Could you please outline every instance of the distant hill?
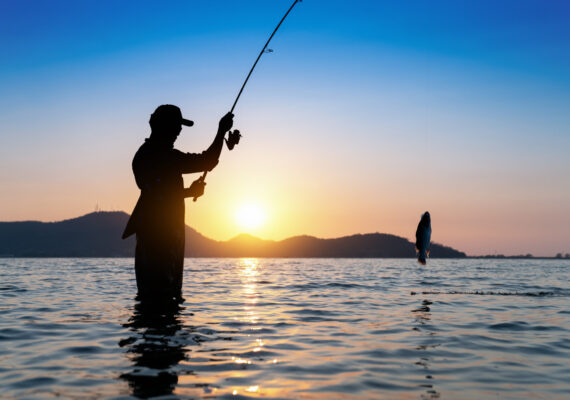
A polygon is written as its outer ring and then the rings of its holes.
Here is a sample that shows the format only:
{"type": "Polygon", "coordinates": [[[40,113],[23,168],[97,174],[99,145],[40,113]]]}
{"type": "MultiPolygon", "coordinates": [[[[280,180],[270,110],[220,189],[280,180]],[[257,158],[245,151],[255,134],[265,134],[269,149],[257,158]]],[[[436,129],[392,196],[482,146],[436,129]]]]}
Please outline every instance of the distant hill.
{"type": "MultiPolygon", "coordinates": [[[[121,236],[129,215],[123,212],[96,212],[72,219],[49,223],[33,221],[15,222],[0,222],[0,256],[30,257],[134,257],[135,240],[134,236],[122,241],[121,236]]],[[[228,241],[222,242],[207,238],[186,225],[186,257],[319,257],[374,258],[378,257],[395,258],[409,258],[415,256],[414,244],[406,239],[394,235],[377,233],[361,234],[332,239],[322,239],[310,236],[298,236],[279,241],[263,240],[243,233],[228,241]]],[[[466,257],[465,253],[432,242],[431,251],[431,258],[457,258],[466,257]]]]}

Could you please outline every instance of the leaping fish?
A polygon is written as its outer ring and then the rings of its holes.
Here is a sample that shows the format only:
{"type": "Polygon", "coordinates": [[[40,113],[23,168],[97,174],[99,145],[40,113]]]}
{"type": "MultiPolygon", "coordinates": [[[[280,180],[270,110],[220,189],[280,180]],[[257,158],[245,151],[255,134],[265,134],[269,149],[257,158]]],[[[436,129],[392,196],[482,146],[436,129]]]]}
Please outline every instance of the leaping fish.
{"type": "Polygon", "coordinates": [[[431,236],[431,220],[429,212],[426,211],[422,216],[417,228],[416,233],[416,241],[415,245],[418,256],[418,262],[422,264],[422,265],[426,265],[426,259],[429,255],[430,249],[429,251],[431,236]]]}

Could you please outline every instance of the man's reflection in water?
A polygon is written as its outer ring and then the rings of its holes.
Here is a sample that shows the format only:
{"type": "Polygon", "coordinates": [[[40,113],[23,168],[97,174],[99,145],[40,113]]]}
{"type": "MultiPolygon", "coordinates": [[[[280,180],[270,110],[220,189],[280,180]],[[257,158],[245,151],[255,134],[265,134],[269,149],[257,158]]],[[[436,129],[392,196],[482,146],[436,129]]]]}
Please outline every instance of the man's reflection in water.
{"type": "Polygon", "coordinates": [[[172,394],[178,382],[178,375],[176,371],[176,367],[180,361],[186,359],[185,343],[178,333],[182,327],[180,314],[184,308],[176,302],[158,303],[145,303],[138,301],[135,305],[133,316],[123,326],[130,329],[131,335],[127,338],[120,341],[119,346],[126,348],[134,367],[132,371],[121,375],[121,379],[126,380],[131,388],[133,396],[144,398],[172,394]]]}

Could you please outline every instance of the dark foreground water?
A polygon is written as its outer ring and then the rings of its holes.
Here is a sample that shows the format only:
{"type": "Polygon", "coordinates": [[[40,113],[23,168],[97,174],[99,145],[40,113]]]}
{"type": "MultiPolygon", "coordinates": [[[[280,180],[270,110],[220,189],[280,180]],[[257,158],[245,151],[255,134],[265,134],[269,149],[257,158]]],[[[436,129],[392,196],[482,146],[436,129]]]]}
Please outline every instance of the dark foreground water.
{"type": "Polygon", "coordinates": [[[132,259],[0,259],[0,398],[128,398],[137,397],[188,398],[395,399],[523,399],[570,399],[570,261],[431,260],[425,268],[411,260],[367,259],[186,259],[184,294],[186,302],[179,307],[159,310],[144,308],[134,300],[136,290],[132,259]]]}

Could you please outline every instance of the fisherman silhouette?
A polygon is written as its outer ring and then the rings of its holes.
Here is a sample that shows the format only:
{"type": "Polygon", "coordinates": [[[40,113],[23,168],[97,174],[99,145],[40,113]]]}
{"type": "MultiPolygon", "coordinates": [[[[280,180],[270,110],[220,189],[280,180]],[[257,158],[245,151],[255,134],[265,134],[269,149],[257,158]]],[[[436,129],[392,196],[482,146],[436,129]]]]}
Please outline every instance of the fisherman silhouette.
{"type": "Polygon", "coordinates": [[[200,197],[204,192],[205,183],[203,177],[194,181],[188,189],[184,188],[182,174],[210,171],[217,165],[224,141],[224,135],[233,126],[233,115],[231,111],[221,118],[216,136],[208,149],[200,154],[184,153],[174,148],[174,143],[184,126],[192,126],[193,122],[183,118],[180,109],[176,106],[167,104],[159,106],[150,117],[151,134],[137,151],[132,162],[133,171],[137,185],[141,191],[140,196],[123,233],[123,239],[136,233],[135,272],[139,298],[143,301],[169,299],[182,300],[182,286],[185,234],[185,210],[184,197],[200,197]]]}

